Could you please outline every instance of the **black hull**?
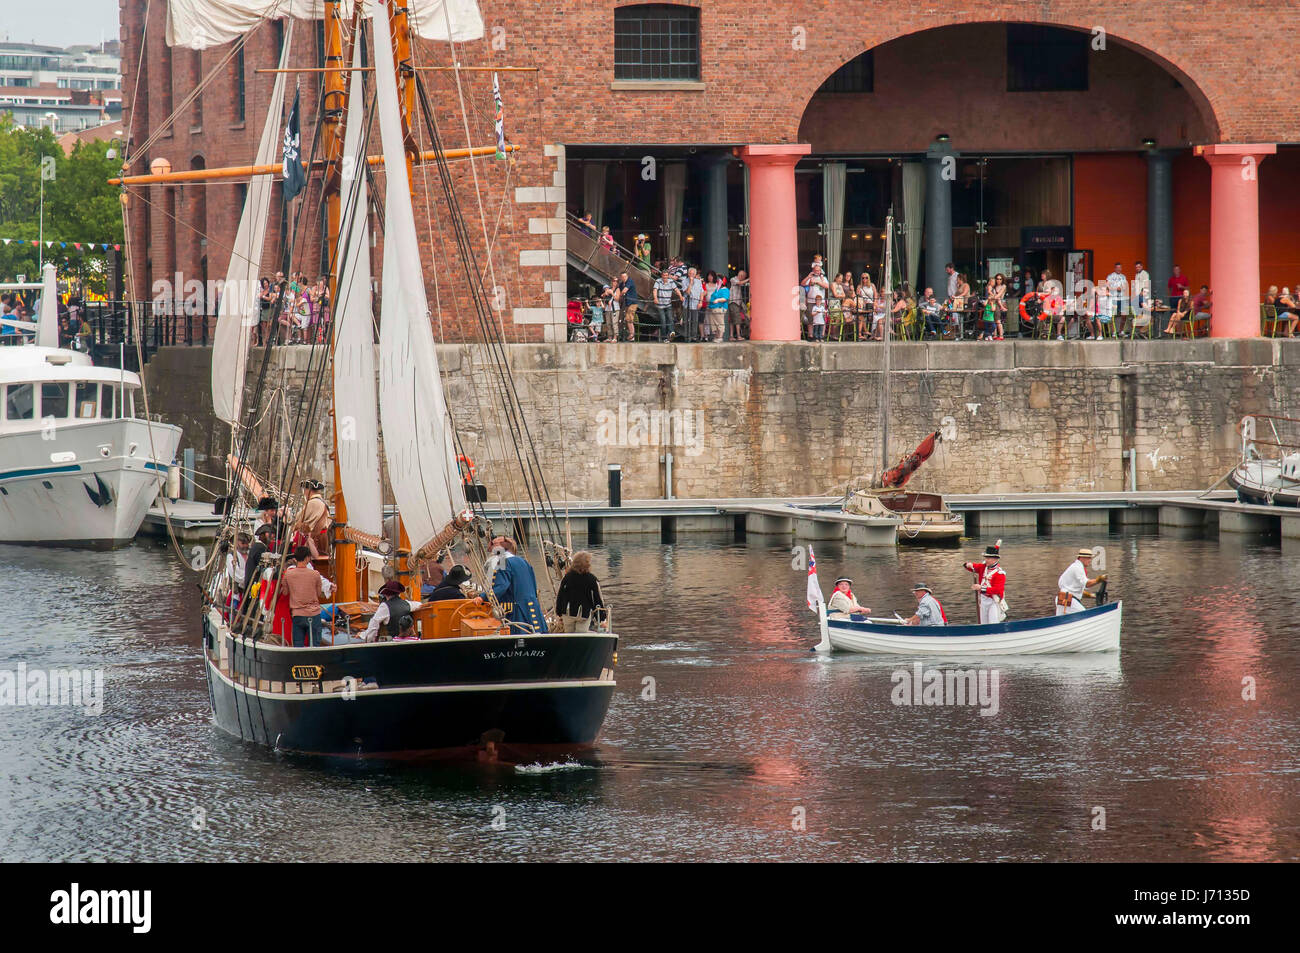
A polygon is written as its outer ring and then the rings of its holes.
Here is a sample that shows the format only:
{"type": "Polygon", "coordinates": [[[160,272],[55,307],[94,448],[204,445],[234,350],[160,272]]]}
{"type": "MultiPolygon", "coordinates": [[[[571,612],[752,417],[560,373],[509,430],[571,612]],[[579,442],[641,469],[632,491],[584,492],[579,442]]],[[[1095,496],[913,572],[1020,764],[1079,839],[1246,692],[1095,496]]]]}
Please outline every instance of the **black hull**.
{"type": "Polygon", "coordinates": [[[279,751],[333,757],[400,759],[487,757],[519,760],[581,752],[595,744],[613,695],[616,636],[601,633],[453,639],[309,649],[247,644],[226,636],[227,667],[222,669],[212,651],[220,634],[205,621],[205,670],[216,724],[232,736],[279,751]]]}

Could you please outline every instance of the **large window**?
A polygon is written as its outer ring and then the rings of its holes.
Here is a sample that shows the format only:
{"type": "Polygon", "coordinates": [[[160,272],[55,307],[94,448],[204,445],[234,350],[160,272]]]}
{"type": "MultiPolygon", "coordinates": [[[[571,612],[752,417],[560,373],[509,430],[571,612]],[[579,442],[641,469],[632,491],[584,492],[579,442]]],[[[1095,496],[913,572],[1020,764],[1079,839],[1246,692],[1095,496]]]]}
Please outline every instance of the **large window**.
{"type": "Polygon", "coordinates": [[[873,91],[874,67],[872,52],[866,51],[841,66],[819,87],[818,93],[869,93],[873,91]]]}
{"type": "Polygon", "coordinates": [[[69,385],[66,381],[57,383],[44,383],[41,388],[42,392],[41,414],[43,418],[50,417],[61,419],[68,417],[69,405],[69,385]]]}
{"type": "Polygon", "coordinates": [[[233,63],[234,75],[233,79],[234,93],[234,106],[233,115],[236,122],[244,122],[246,118],[246,91],[245,58],[244,48],[242,44],[237,48],[233,63]]]}
{"type": "Polygon", "coordinates": [[[28,420],[33,419],[34,411],[34,400],[33,385],[29,383],[23,384],[9,384],[6,390],[6,418],[10,420],[28,420]]]}
{"type": "Polygon", "coordinates": [[[698,8],[667,4],[644,4],[615,9],[615,36],[614,40],[615,80],[697,81],[700,77],[700,37],[698,8]]]}
{"type": "Polygon", "coordinates": [[[1082,91],[1088,90],[1088,65],[1089,33],[1052,27],[1022,24],[1007,24],[1007,91],[1012,92],[1082,91]]]}

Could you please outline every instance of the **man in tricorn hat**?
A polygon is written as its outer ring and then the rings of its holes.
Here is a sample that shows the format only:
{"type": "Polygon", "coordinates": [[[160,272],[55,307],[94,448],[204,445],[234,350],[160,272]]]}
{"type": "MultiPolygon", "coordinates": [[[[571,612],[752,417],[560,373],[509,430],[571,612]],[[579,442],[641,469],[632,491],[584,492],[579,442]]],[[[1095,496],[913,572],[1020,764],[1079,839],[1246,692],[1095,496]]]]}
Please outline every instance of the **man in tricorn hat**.
{"type": "Polygon", "coordinates": [[[1082,612],[1086,608],[1082,601],[1084,589],[1099,582],[1101,577],[1089,578],[1088,574],[1093,556],[1091,549],[1084,548],[1079,551],[1076,558],[1058,579],[1058,591],[1055,612],[1057,616],[1082,612]]]}
{"type": "Polygon", "coordinates": [[[946,615],[940,603],[934,598],[928,585],[924,583],[918,583],[912,588],[917,600],[917,612],[907,620],[907,625],[920,626],[947,626],[946,615]]]}
{"type": "Polygon", "coordinates": [[[850,617],[855,614],[866,615],[870,613],[870,608],[859,605],[852,591],[852,580],[846,577],[840,577],[835,582],[835,588],[827,604],[827,611],[828,617],[843,618],[850,617]]]}
{"type": "Polygon", "coordinates": [[[329,548],[328,531],[332,521],[328,506],[323,497],[324,486],[319,480],[309,479],[302,482],[305,500],[303,511],[294,525],[294,546],[307,545],[313,558],[328,554],[329,548]]]}
{"type": "Polygon", "coordinates": [[[986,547],[983,562],[968,562],[963,565],[966,570],[975,574],[976,579],[971,588],[976,592],[980,624],[991,624],[1003,622],[1005,618],[1004,604],[1006,575],[1000,564],[1000,541],[986,547]]]}

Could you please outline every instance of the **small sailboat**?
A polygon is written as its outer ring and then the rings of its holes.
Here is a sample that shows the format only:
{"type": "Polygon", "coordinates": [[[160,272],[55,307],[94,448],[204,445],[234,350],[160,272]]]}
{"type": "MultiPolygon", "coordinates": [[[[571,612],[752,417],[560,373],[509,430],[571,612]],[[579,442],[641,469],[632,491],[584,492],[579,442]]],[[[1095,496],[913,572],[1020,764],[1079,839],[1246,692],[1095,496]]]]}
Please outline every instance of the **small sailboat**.
{"type": "Polygon", "coordinates": [[[898,542],[919,544],[952,543],[959,541],[965,530],[964,518],[949,509],[940,494],[908,491],[902,489],[919,466],[931,456],[941,439],[941,434],[936,431],[928,435],[917,448],[892,468],[885,470],[874,486],[848,490],[841,506],[845,513],[897,517],[901,520],[898,530],[898,542]]]}
{"type": "Polygon", "coordinates": [[[1272,415],[1250,415],[1243,418],[1235,428],[1242,441],[1241,460],[1225,478],[1242,503],[1296,507],[1300,505],[1300,420],[1272,415]],[[1261,433],[1262,426],[1267,426],[1267,431],[1261,433]]]}
{"type": "MultiPolygon", "coordinates": [[[[164,482],[182,434],[180,428],[146,419],[139,375],[118,368],[94,366],[86,352],[59,347],[55,266],[45,264],[42,284],[4,284],[3,290],[39,290],[41,307],[34,342],[0,347],[0,543],[72,545],[109,549],[131,543],[164,482]]],[[[20,331],[0,340],[21,342],[30,325],[0,318],[20,331]]]]}
{"type": "MultiPolygon", "coordinates": [[[[939,431],[929,434],[918,447],[891,468],[889,464],[892,405],[891,356],[892,319],[887,310],[882,326],[882,370],[879,400],[880,437],[879,442],[879,468],[864,487],[859,480],[850,482],[838,507],[843,513],[869,520],[890,521],[896,526],[897,542],[923,544],[959,541],[964,531],[964,519],[951,511],[938,494],[909,492],[902,489],[914,472],[931,455],[941,439],[939,431]]],[[[887,216],[883,256],[882,299],[890,301],[894,266],[894,221],[892,212],[887,216]]]]}
{"type": "MultiPolygon", "coordinates": [[[[215,560],[204,572],[203,655],[214,721],[232,736],[277,750],[316,755],[381,758],[502,757],[522,759],[581,751],[595,743],[613,694],[617,641],[606,616],[586,632],[559,632],[536,614],[525,622],[494,594],[495,531],[461,474],[463,409],[454,421],[445,399],[425,284],[408,167],[431,159],[462,250],[460,262],[473,295],[493,386],[478,397],[494,431],[513,443],[521,468],[507,479],[530,501],[530,517],[519,550],[532,546],[542,582],[553,590],[570,559],[570,543],[551,501],[483,283],[484,270],[473,260],[426,88],[411,62],[412,35],[457,42],[483,35],[482,18],[470,0],[383,0],[369,4],[293,4],[292,13],[324,19],[325,47],[339,66],[317,70],[335,106],[321,116],[327,150],[319,181],[327,204],[335,309],[330,347],[311,347],[302,403],[280,421],[288,451],[276,456],[262,438],[269,399],[263,385],[275,339],[270,335],[260,361],[249,361],[272,176],[254,174],[239,227],[215,339],[212,378],[214,409],[231,427],[230,496],[219,540],[228,548],[250,526],[253,507],[307,510],[297,493],[305,449],[329,432],[334,468],[328,542],[312,564],[334,587],[322,645],[286,645],[279,605],[288,599],[278,571],[287,563],[290,534],[269,523],[273,544],[255,567],[256,588],[246,588],[215,560]],[[460,597],[421,603],[421,566],[450,551],[470,575],[460,597]],[[372,217],[384,227],[377,348],[370,259],[372,217]],[[401,594],[371,595],[371,566],[382,564],[401,594]],[[375,642],[356,637],[383,605],[390,608],[375,642]],[[412,130],[422,127],[434,140],[431,152],[420,152],[412,130]],[[377,126],[382,155],[369,157],[366,141],[377,126]],[[385,518],[386,499],[398,516],[385,518]]],[[[189,45],[226,38],[203,26],[219,0],[171,0],[169,40],[189,45]]],[[[266,167],[275,156],[292,35],[289,24],[255,167],[266,167]]],[[[246,27],[287,12],[268,0],[250,14],[246,27]]],[[[470,155],[504,154],[498,125],[498,146],[462,150],[470,155]]]]}

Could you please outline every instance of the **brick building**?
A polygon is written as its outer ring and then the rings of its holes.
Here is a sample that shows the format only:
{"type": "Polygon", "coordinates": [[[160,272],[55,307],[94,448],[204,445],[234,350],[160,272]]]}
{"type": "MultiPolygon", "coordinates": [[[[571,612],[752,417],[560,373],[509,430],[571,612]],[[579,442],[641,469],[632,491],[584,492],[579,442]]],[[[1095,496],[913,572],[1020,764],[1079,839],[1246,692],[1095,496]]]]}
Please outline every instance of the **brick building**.
{"type": "MultiPolygon", "coordinates": [[[[918,286],[937,283],[947,260],[974,275],[1025,266],[1102,280],[1115,263],[1145,262],[1159,296],[1173,265],[1215,292],[1215,335],[1258,335],[1260,284],[1300,285],[1300,8],[1280,0],[1243,5],[1225,0],[1152,4],[1128,0],[970,1],[953,5],[890,0],[851,5],[818,0],[786,0],[761,6],[739,0],[641,4],[596,0],[574,5],[481,0],[486,37],[456,49],[461,64],[537,67],[536,73],[501,73],[507,135],[523,148],[510,163],[482,159],[455,165],[462,207],[479,250],[491,240],[489,282],[498,288],[508,335],[517,340],[546,340],[563,334],[565,298],[585,280],[569,250],[565,213],[589,210],[624,243],[644,231],[658,254],[677,252],[717,272],[744,266],[751,272],[755,338],[790,339],[799,335],[789,292],[814,250],[829,256],[831,269],[878,270],[885,214],[891,209],[902,224],[903,271],[918,286]]],[[[135,172],[164,157],[175,170],[245,164],[254,152],[273,78],[253,70],[274,65],[282,26],[264,25],[228,63],[229,44],[200,52],[164,46],[165,5],[157,3],[140,58],[145,0],[121,0],[127,122],[137,149],[209,71],[219,74],[176,122],[137,157],[135,172]]],[[[202,280],[223,274],[244,191],[239,182],[151,187],[130,205],[137,286],[179,273],[202,280]]],[[[447,341],[466,335],[470,319],[446,232],[433,169],[416,172],[417,210],[427,203],[426,277],[439,331],[447,341]]],[[[493,142],[490,73],[431,73],[426,74],[447,147],[493,142]]],[[[302,22],[295,30],[295,63],[323,63],[319,25],[302,22]]],[[[309,238],[319,219],[306,209],[295,269],[320,271],[320,247],[309,238]]],[[[414,57],[421,66],[450,63],[447,45],[420,42],[414,57]]],[[[317,107],[316,79],[303,74],[304,131],[317,107]]]]}

